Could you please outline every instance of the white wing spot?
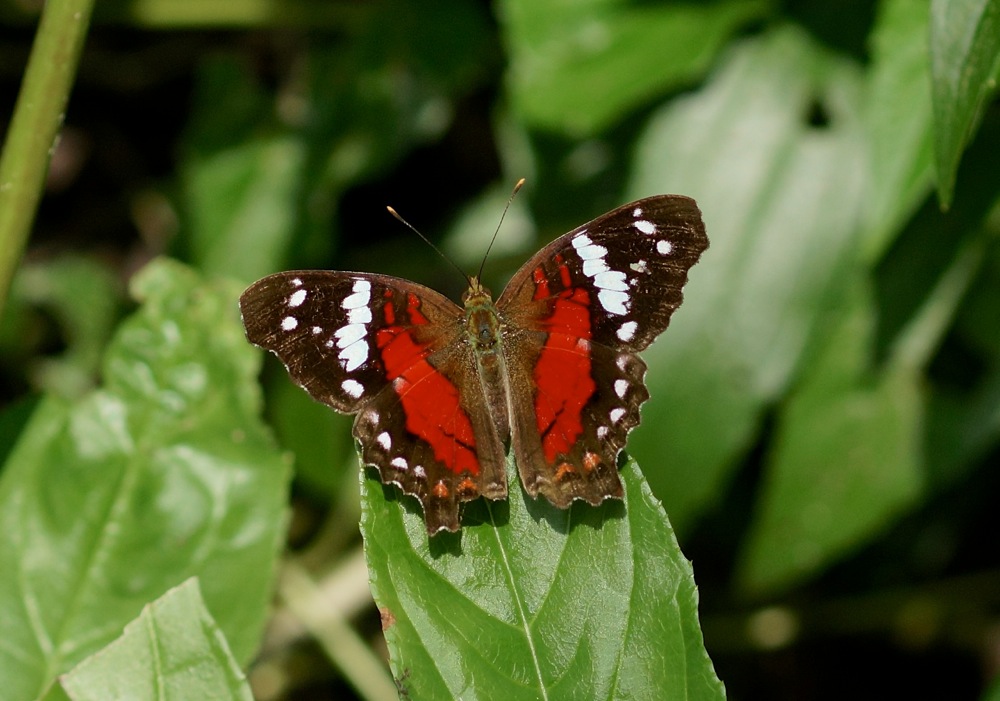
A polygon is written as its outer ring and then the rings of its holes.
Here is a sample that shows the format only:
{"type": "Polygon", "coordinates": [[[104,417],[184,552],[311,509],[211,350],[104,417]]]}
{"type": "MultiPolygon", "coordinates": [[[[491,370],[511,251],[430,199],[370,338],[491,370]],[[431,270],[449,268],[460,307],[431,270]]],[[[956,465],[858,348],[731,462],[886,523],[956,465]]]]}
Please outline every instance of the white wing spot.
{"type": "Polygon", "coordinates": [[[582,233],[576,235],[572,241],[573,245],[582,260],[602,259],[607,255],[607,248],[594,244],[589,237],[582,233]]]}
{"type": "Polygon", "coordinates": [[[334,346],[334,342],[332,339],[328,339],[324,344],[326,348],[331,348],[334,346]]]}
{"type": "MultiPolygon", "coordinates": [[[[627,355],[621,353],[616,359],[616,364],[619,369],[624,372],[627,372],[629,359],[627,355]]],[[[623,328],[631,324],[635,325],[635,322],[628,322],[625,324],[623,324],[623,328]]],[[[631,330],[634,332],[634,329],[631,330]]]]}
{"type": "Polygon", "coordinates": [[[336,337],[338,347],[345,348],[359,340],[364,338],[366,334],[366,330],[364,324],[349,324],[336,331],[334,335],[336,337]]]}
{"type": "Polygon", "coordinates": [[[341,387],[345,393],[355,399],[356,399],[362,396],[364,392],[364,387],[358,382],[352,379],[348,379],[341,382],[341,387]]]}
{"type": "Polygon", "coordinates": [[[291,331],[297,328],[298,322],[296,318],[291,316],[287,316],[282,320],[281,324],[281,328],[285,331],[291,331]]]}
{"type": "Polygon", "coordinates": [[[628,312],[629,295],[624,291],[601,289],[598,295],[598,299],[605,310],[611,313],[619,315],[624,315],[628,312]]]}
{"type": "Polygon", "coordinates": [[[624,398],[629,386],[628,380],[623,379],[619,379],[615,381],[614,386],[615,392],[620,398],[624,398]]]}
{"type": "Polygon", "coordinates": [[[629,289],[628,283],[626,281],[626,276],[625,272],[607,270],[594,276],[594,283],[599,287],[603,289],[625,291],[629,289]]]}
{"type": "Polygon", "coordinates": [[[633,216],[637,219],[641,217],[643,213],[641,208],[640,207],[636,207],[633,211],[633,216]]]}
{"type": "Polygon", "coordinates": [[[609,415],[611,422],[615,425],[626,414],[626,410],[620,407],[612,410],[609,415]]]}
{"type": "MultiPolygon", "coordinates": [[[[366,325],[372,321],[372,314],[369,305],[371,298],[371,282],[363,279],[355,279],[352,288],[352,293],[341,301],[341,308],[347,310],[347,324],[335,332],[336,346],[342,349],[338,356],[343,362],[344,369],[350,372],[361,366],[367,361],[370,348],[366,339],[367,331],[366,325]]],[[[329,341],[326,346],[331,347],[329,341]]]]}
{"type": "Polygon", "coordinates": [[[304,289],[297,289],[289,298],[287,304],[292,308],[300,306],[305,300],[307,296],[307,291],[304,289]]]}
{"type": "Polygon", "coordinates": [[[322,328],[318,326],[313,326],[311,330],[314,335],[318,335],[322,332],[322,328]]]}
{"type": "Polygon", "coordinates": [[[391,460],[390,464],[394,467],[400,470],[404,470],[404,471],[408,469],[408,464],[405,458],[401,457],[396,457],[391,460]]]}
{"type": "Polygon", "coordinates": [[[633,321],[629,321],[622,324],[619,328],[616,334],[621,341],[628,342],[634,338],[635,331],[637,330],[637,322],[633,321]]]}
{"type": "Polygon", "coordinates": [[[383,449],[387,451],[391,448],[392,443],[390,434],[384,431],[376,437],[376,440],[383,449]]]}
{"type": "Polygon", "coordinates": [[[597,428],[596,433],[598,438],[602,440],[606,438],[609,432],[609,427],[601,425],[597,428]]]}
{"type": "Polygon", "coordinates": [[[363,325],[371,322],[373,317],[371,310],[367,305],[363,307],[353,308],[349,310],[347,315],[348,323],[353,325],[358,324],[363,325]]]}
{"type": "Polygon", "coordinates": [[[291,279],[291,284],[296,287],[300,287],[303,283],[302,283],[301,279],[296,277],[296,278],[291,279]]]}
{"type": "Polygon", "coordinates": [[[346,372],[352,372],[363,365],[367,359],[369,350],[368,343],[364,340],[359,340],[341,349],[338,356],[343,362],[343,367],[346,372]]]}
{"type": "Polygon", "coordinates": [[[417,465],[414,469],[414,475],[419,479],[426,479],[426,472],[423,466],[417,465]]]}
{"type": "Polygon", "coordinates": [[[642,274],[647,272],[647,262],[643,259],[637,260],[637,262],[630,264],[630,268],[634,271],[642,274]]]}
{"type": "Polygon", "coordinates": [[[647,220],[639,219],[634,222],[636,229],[643,233],[647,235],[651,235],[656,232],[656,226],[651,222],[647,220]]]}
{"type": "Polygon", "coordinates": [[[371,297],[370,291],[371,285],[369,281],[361,279],[356,279],[352,288],[352,293],[344,298],[341,303],[342,309],[353,309],[363,307],[367,307],[370,301],[371,297]]]}
{"type": "Polygon", "coordinates": [[[657,242],[656,247],[658,252],[662,255],[668,255],[672,252],[673,248],[672,243],[669,241],[664,239],[657,242]]]}
{"type": "Polygon", "coordinates": [[[594,277],[600,274],[610,271],[610,269],[603,258],[598,258],[596,259],[588,259],[584,260],[583,269],[584,274],[590,277],[594,277]]]}
{"type": "Polygon", "coordinates": [[[606,247],[595,244],[584,232],[580,232],[571,239],[572,244],[577,254],[583,262],[583,273],[592,279],[595,286],[599,288],[598,300],[607,312],[620,315],[626,314],[630,303],[629,288],[624,272],[611,270],[608,265],[606,258],[608,251],[606,247]]]}

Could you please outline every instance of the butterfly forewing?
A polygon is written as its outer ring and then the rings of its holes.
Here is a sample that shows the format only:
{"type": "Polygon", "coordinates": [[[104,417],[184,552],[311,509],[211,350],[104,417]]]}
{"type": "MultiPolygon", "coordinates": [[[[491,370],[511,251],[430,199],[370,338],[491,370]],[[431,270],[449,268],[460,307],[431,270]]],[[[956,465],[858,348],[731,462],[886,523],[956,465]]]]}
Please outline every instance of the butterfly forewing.
{"type": "Polygon", "coordinates": [[[515,275],[498,300],[497,306],[505,315],[521,324],[538,326],[552,321],[544,315],[539,316],[531,303],[538,295],[538,279],[549,283],[549,297],[555,297],[568,286],[587,291],[593,303],[589,305],[592,339],[610,347],[641,351],[666,329],[673,311],[681,304],[688,272],[709,245],[700,211],[692,198],[676,195],[662,195],[639,200],[611,211],[555,240],[535,254],[515,275]],[[564,266],[570,276],[570,285],[565,285],[564,266]]]}
{"type": "Polygon", "coordinates": [[[649,396],[643,382],[646,366],[635,353],[649,345],[667,326],[674,310],[680,305],[688,272],[708,245],[700,212],[692,199],[668,194],[637,201],[612,211],[568,233],[542,249],[518,271],[496,304],[509,332],[504,342],[507,355],[532,358],[532,364],[511,377],[513,443],[522,480],[529,495],[542,494],[558,506],[568,506],[574,498],[594,504],[622,494],[615,462],[629,431],[639,423],[639,407],[649,396]]]}
{"type": "Polygon", "coordinates": [[[384,482],[393,482],[422,502],[429,532],[459,529],[459,504],[482,495],[494,499],[506,497],[503,445],[477,395],[458,391],[465,384],[475,387],[475,365],[467,345],[460,341],[464,332],[464,312],[459,306],[433,290],[402,279],[372,274],[319,271],[292,271],[263,278],[244,291],[240,303],[248,340],[276,354],[285,364],[291,377],[316,399],[341,412],[357,414],[354,427],[366,463],[377,466],[384,482]]]}

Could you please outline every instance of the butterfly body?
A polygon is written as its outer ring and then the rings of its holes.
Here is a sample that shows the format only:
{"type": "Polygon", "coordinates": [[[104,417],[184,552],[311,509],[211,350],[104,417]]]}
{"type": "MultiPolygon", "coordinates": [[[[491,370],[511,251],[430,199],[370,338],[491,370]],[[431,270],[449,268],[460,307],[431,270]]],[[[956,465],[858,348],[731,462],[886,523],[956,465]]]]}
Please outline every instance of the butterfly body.
{"type": "Polygon", "coordinates": [[[525,491],[566,509],[576,498],[594,504],[623,495],[616,462],[629,431],[639,423],[639,407],[649,396],[644,383],[646,366],[637,353],[666,328],[690,269],[708,244],[698,207],[688,197],[663,195],[627,204],[555,240],[532,257],[515,275],[497,300],[473,277],[461,307],[431,289],[403,279],[374,274],[327,271],[294,271],[268,276],[250,286],[240,299],[248,340],[277,354],[293,378],[318,400],[341,412],[356,414],[354,429],[365,462],[376,466],[384,483],[393,483],[421,500],[429,533],[460,528],[459,504],[476,498],[501,499],[507,497],[506,447],[512,450],[525,491]]]}

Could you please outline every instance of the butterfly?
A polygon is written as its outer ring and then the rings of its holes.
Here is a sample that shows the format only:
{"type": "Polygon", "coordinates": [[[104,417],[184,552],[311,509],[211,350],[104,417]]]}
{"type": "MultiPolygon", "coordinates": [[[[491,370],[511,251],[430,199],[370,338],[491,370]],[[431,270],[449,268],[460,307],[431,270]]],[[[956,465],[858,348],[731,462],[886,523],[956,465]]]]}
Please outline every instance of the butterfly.
{"type": "Polygon", "coordinates": [[[239,299],[248,341],[276,354],[295,381],[317,400],[342,413],[356,414],[353,428],[364,462],[377,468],[384,483],[392,483],[421,502],[428,534],[460,530],[460,504],[480,497],[495,500],[507,498],[506,451],[512,449],[525,492],[533,498],[542,495],[555,506],[567,509],[575,499],[594,505],[624,495],[616,461],[630,430],[640,423],[640,405],[650,397],[644,381],[647,366],[637,354],[665,330],[681,299],[689,271],[709,245],[700,211],[692,198],[662,194],[623,205],[561,236],[537,252],[514,275],[496,302],[477,278],[471,276],[461,306],[427,286],[381,274],[316,270],[281,272],[254,282],[239,299]]]}

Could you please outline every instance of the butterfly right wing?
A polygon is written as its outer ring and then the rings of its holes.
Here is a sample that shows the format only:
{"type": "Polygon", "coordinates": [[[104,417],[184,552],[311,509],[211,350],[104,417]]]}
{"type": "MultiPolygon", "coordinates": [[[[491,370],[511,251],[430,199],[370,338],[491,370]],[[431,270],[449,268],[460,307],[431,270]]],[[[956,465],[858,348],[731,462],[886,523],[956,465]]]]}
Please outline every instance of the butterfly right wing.
{"type": "Polygon", "coordinates": [[[433,290],[402,279],[381,275],[324,271],[291,271],[268,276],[251,285],[241,296],[240,305],[248,340],[278,355],[295,381],[317,400],[341,412],[355,414],[354,434],[361,444],[363,461],[378,468],[383,482],[395,484],[421,501],[429,533],[459,529],[459,503],[483,496],[493,499],[506,498],[503,446],[485,406],[470,349],[462,341],[464,313],[457,305],[433,290]],[[473,388],[473,393],[459,393],[459,388],[473,388]]]}

